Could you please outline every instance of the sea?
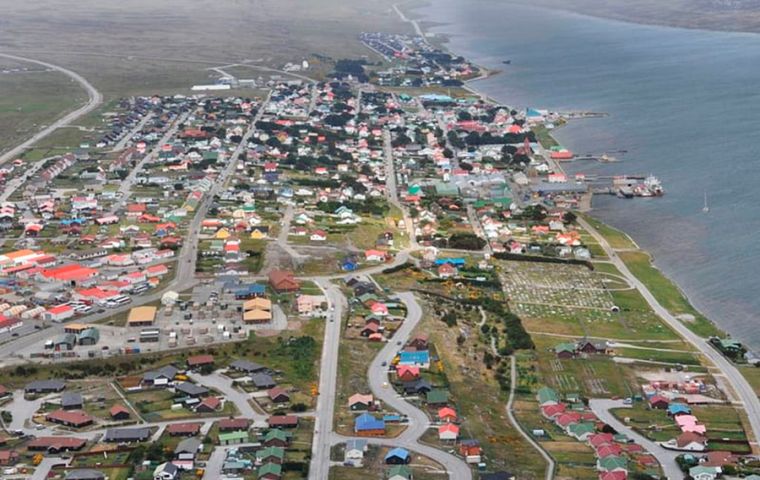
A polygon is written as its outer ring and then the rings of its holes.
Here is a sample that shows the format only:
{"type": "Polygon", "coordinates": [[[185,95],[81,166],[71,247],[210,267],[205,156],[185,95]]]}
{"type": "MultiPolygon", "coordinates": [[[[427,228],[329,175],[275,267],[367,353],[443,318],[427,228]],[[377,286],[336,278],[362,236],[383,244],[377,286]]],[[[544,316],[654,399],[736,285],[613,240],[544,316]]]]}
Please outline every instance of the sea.
{"type": "Polygon", "coordinates": [[[497,0],[433,0],[414,12],[433,24],[427,31],[448,36],[448,48],[484,66],[499,70],[503,73],[471,84],[475,89],[515,108],[535,107],[561,111],[579,110],[608,113],[606,118],[575,120],[555,131],[555,139],[577,154],[613,152],[620,162],[604,164],[587,161],[569,162],[567,171],[594,174],[654,174],[662,181],[667,194],[659,198],[626,200],[604,195],[594,197],[593,214],[602,220],[627,232],[641,247],[653,254],[656,266],[679,285],[694,306],[754,351],[760,351],[760,90],[760,35],[718,32],[643,25],[603,19],[497,0]],[[703,212],[706,193],[709,212],[703,212]]]}

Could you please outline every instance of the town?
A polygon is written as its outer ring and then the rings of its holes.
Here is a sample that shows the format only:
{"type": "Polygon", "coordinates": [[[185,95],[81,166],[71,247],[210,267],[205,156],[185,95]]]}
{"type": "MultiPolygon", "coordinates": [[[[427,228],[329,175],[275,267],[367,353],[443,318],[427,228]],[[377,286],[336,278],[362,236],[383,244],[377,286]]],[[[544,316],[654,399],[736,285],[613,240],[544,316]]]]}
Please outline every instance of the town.
{"type": "MultiPolygon", "coordinates": [[[[366,32],[358,40],[384,60],[380,66],[357,60],[338,60],[328,78],[311,81],[291,73],[309,71],[307,62],[249,86],[221,74],[216,83],[183,94],[127,96],[94,113],[96,126],[68,151],[36,156],[32,149],[2,166],[0,198],[0,413],[5,434],[0,440],[2,478],[90,480],[264,479],[525,479],[760,478],[754,419],[735,406],[746,401],[744,385],[760,390],[754,357],[692,310],[672,284],[666,284],[631,239],[587,215],[600,180],[566,173],[562,163],[576,157],[551,138],[550,131],[574,119],[548,110],[502,106],[471,91],[466,82],[484,74],[483,68],[433,45],[424,37],[366,32]]],[[[656,177],[612,178],[611,194],[646,197],[664,193],[656,177]]]]}

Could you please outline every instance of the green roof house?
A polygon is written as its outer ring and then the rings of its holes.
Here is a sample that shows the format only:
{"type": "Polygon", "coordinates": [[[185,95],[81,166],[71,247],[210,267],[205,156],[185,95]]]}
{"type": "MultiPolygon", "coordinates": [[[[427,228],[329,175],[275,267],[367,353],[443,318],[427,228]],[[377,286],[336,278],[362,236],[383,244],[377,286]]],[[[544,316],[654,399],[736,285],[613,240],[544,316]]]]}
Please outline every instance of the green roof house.
{"type": "Polygon", "coordinates": [[[570,424],[567,428],[567,434],[575,438],[580,441],[586,441],[590,435],[594,434],[596,430],[595,425],[590,422],[581,422],[583,423],[570,424]]]}
{"type": "Polygon", "coordinates": [[[280,478],[282,474],[282,469],[281,465],[273,463],[268,463],[261,466],[258,471],[257,478],[261,480],[276,480],[280,478]]]}
{"type": "Polygon", "coordinates": [[[232,445],[249,442],[248,431],[234,431],[230,432],[220,433],[218,437],[219,439],[219,444],[224,446],[228,445],[232,445]]]}
{"type": "Polygon", "coordinates": [[[395,465],[387,471],[387,480],[408,480],[412,478],[412,471],[408,466],[404,465],[395,465]]]}
{"type": "Polygon", "coordinates": [[[559,397],[557,393],[552,389],[548,387],[543,387],[537,391],[537,398],[540,406],[558,404],[559,402],[559,397]]]}
{"type": "Polygon", "coordinates": [[[597,469],[601,471],[609,472],[614,471],[627,471],[627,460],[623,457],[613,455],[597,460],[597,469]]]}
{"type": "Polygon", "coordinates": [[[429,405],[444,405],[448,403],[449,393],[447,390],[441,389],[433,389],[426,394],[426,400],[429,405]]]}

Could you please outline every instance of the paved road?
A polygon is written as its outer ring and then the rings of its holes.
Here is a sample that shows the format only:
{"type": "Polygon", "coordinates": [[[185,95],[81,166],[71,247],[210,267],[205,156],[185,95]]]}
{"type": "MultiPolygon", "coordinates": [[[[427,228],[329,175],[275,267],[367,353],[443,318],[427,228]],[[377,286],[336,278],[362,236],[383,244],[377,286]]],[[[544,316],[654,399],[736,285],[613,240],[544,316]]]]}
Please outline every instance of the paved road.
{"type": "MultiPolygon", "coordinates": [[[[407,318],[394,335],[392,342],[388,342],[371,363],[368,372],[370,388],[376,398],[409,419],[408,427],[399,437],[390,439],[378,438],[366,438],[370,444],[392,447],[402,447],[433,459],[443,466],[452,480],[470,480],[472,476],[471,470],[464,461],[439,449],[418,443],[418,438],[430,428],[430,421],[425,413],[403,400],[390,385],[388,378],[388,368],[382,366],[383,361],[389,364],[399,349],[398,342],[405,343],[422,317],[422,311],[413,294],[407,292],[398,294],[399,299],[407,305],[407,318]]],[[[340,323],[336,321],[327,323],[320,376],[320,396],[318,401],[313,449],[309,478],[317,480],[327,480],[329,472],[329,446],[344,442],[351,438],[333,432],[332,424],[335,405],[338,352],[340,337],[340,323]]],[[[336,314],[342,313],[342,306],[345,298],[337,287],[323,284],[328,293],[331,303],[336,305],[336,314]],[[343,298],[336,302],[335,295],[339,295],[343,298]]]]}
{"type": "Polygon", "coordinates": [[[736,367],[702,338],[690,330],[659,303],[649,290],[638,278],[634,276],[602,235],[587,222],[580,217],[577,222],[593,236],[602,247],[610,260],[627,279],[642,295],[654,312],[659,316],[682,337],[689,342],[711,361],[724,375],[736,394],[741,400],[740,406],[746,411],[752,432],[752,440],[753,451],[757,450],[757,440],[760,433],[760,401],[752,388],[736,367]]]}
{"type": "Polygon", "coordinates": [[[514,416],[513,411],[513,405],[517,380],[517,375],[516,360],[514,355],[510,357],[511,363],[510,393],[506,409],[508,417],[513,426],[524,438],[530,444],[537,450],[547,463],[547,467],[545,473],[545,480],[551,480],[554,478],[555,470],[555,461],[548,453],[521,425],[514,416]]]}
{"type": "Polygon", "coordinates": [[[609,425],[617,431],[626,435],[642,446],[650,453],[655,456],[662,467],[666,478],[669,480],[679,480],[685,478],[683,473],[676,462],[676,458],[681,452],[668,450],[656,443],[637,433],[633,429],[619,421],[609,410],[617,408],[630,408],[630,406],[624,404],[622,400],[598,399],[589,399],[589,406],[596,416],[601,420],[609,425]]]}
{"type": "Polygon", "coordinates": [[[386,194],[388,201],[402,212],[407,236],[409,239],[409,244],[411,248],[417,248],[416,236],[414,230],[414,221],[408,213],[408,209],[398,200],[398,189],[396,181],[395,158],[393,152],[391,136],[390,130],[386,129],[383,132],[385,164],[386,188],[386,194]]]}
{"type": "Polygon", "coordinates": [[[139,123],[123,136],[123,138],[116,144],[114,146],[111,151],[116,152],[124,150],[127,144],[147,123],[154,115],[153,112],[148,112],[140,121],[139,123]]]}
{"type": "Polygon", "coordinates": [[[254,426],[261,428],[267,427],[268,415],[261,414],[254,409],[250,403],[251,395],[236,388],[232,385],[232,379],[223,375],[218,372],[214,372],[208,375],[201,375],[191,372],[188,375],[192,380],[200,384],[218,391],[224,395],[228,401],[233,402],[239,411],[241,416],[254,421],[254,426]]]}
{"type": "Polygon", "coordinates": [[[324,341],[320,366],[319,393],[315,416],[315,430],[312,447],[312,455],[309,473],[309,479],[327,480],[329,473],[331,440],[333,433],[333,422],[335,407],[337,374],[343,312],[347,305],[346,299],[338,287],[325,280],[316,282],[326,293],[330,308],[335,310],[329,313],[329,319],[326,323],[324,341]]]}
{"type": "Polygon", "coordinates": [[[68,76],[81,85],[87,92],[89,98],[86,104],[81,107],[57,120],[22,143],[0,156],[0,165],[15,158],[36,143],[56,130],[69,124],[92,111],[102,103],[103,99],[102,94],[83,77],[77,73],[57,65],[25,57],[2,53],[0,53],[0,57],[8,58],[14,60],[25,62],[34,63],[60,72],[68,76]]]}
{"type": "Polygon", "coordinates": [[[119,198],[110,209],[109,214],[113,215],[118,209],[126,205],[131,194],[131,189],[139,173],[144,169],[145,165],[157,157],[163,145],[167,144],[177,131],[180,125],[189,117],[190,112],[186,112],[176,117],[169,128],[160,140],[151,151],[146,154],[131,170],[125,179],[121,182],[117,191],[119,198]]]}

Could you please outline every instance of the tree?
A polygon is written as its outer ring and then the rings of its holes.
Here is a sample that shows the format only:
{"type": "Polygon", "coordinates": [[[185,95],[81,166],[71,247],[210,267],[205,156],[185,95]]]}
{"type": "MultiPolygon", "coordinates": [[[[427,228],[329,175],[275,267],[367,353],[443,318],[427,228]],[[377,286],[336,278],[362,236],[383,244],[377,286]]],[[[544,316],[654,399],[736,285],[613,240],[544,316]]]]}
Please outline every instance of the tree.
{"type": "Polygon", "coordinates": [[[563,218],[563,222],[566,224],[573,224],[576,222],[577,218],[576,214],[571,211],[568,211],[564,213],[563,218]]]}

